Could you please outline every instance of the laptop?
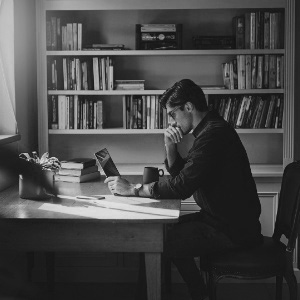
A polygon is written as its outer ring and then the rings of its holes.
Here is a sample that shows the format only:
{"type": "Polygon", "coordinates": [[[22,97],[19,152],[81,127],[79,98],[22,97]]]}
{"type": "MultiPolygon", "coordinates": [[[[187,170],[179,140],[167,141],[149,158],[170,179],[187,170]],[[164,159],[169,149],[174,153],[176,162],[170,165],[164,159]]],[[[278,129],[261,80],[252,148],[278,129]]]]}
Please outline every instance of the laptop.
{"type": "Polygon", "coordinates": [[[115,176],[121,176],[112,159],[107,149],[105,148],[101,150],[100,150],[94,154],[104,172],[106,176],[106,177],[115,176]]]}

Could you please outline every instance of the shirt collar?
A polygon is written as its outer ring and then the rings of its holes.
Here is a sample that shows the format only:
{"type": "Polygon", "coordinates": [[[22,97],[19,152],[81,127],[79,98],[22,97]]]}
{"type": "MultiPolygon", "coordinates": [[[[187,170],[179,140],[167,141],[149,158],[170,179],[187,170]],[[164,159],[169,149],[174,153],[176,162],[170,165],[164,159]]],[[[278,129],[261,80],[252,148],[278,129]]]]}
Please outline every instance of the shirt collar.
{"type": "Polygon", "coordinates": [[[200,133],[203,129],[205,125],[209,119],[212,113],[212,111],[208,111],[206,115],[204,117],[195,128],[192,133],[194,135],[195,139],[200,133]]]}

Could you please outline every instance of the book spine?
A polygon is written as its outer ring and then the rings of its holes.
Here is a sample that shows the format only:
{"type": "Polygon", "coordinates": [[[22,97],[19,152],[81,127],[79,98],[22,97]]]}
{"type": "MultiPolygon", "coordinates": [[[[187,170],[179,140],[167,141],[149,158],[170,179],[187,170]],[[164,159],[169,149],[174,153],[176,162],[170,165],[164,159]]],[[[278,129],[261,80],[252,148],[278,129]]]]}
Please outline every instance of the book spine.
{"type": "Polygon", "coordinates": [[[77,49],[80,51],[82,50],[82,23],[78,23],[78,29],[77,34],[78,32],[78,37],[77,41],[78,41],[77,49]]]}
{"type": "Polygon", "coordinates": [[[251,12],[253,13],[250,13],[250,49],[255,49],[256,43],[256,16],[255,12],[251,12]]]}
{"type": "Polygon", "coordinates": [[[149,95],[146,96],[147,104],[147,129],[150,129],[151,127],[151,96],[149,95]]]}
{"type": "Polygon", "coordinates": [[[268,54],[264,56],[264,73],[263,84],[263,88],[265,89],[269,88],[269,56],[268,54]]]}
{"type": "Polygon", "coordinates": [[[256,55],[252,55],[252,67],[251,65],[252,74],[251,85],[252,89],[256,89],[257,75],[257,57],[256,55]]]}
{"type": "Polygon", "coordinates": [[[245,55],[239,55],[237,56],[238,64],[238,88],[241,89],[245,89],[246,83],[246,62],[245,55]]]}
{"type": "Polygon", "coordinates": [[[73,50],[73,27],[72,23],[68,23],[66,24],[67,32],[67,38],[66,36],[67,44],[67,49],[65,50],[73,50]]]}
{"type": "Polygon", "coordinates": [[[233,19],[234,20],[234,24],[236,41],[236,49],[244,49],[245,47],[245,21],[244,16],[238,16],[233,19]]]}
{"type": "Polygon", "coordinates": [[[78,126],[78,95],[74,95],[74,129],[79,129],[78,126]]]}
{"type": "Polygon", "coordinates": [[[142,128],[144,129],[147,129],[147,105],[146,96],[142,96],[142,104],[143,102],[142,115],[143,124],[142,128]]]}
{"type": "Polygon", "coordinates": [[[246,78],[246,89],[251,89],[252,87],[252,83],[251,85],[252,80],[251,65],[252,64],[251,59],[251,55],[247,55],[245,56],[246,64],[246,76],[245,74],[246,78]]]}
{"type": "Polygon", "coordinates": [[[74,99],[73,95],[70,95],[69,98],[69,129],[74,129],[74,99]]]}
{"type": "Polygon", "coordinates": [[[57,50],[57,21],[56,17],[51,17],[51,50],[57,50]]]}
{"type": "Polygon", "coordinates": [[[250,49],[250,30],[251,32],[250,27],[250,15],[251,17],[250,13],[245,13],[245,49],[250,49]]]}
{"type": "Polygon", "coordinates": [[[269,88],[272,89],[276,88],[276,55],[269,55],[269,88]]]}
{"type": "Polygon", "coordinates": [[[270,49],[270,13],[268,12],[264,12],[264,49],[270,49]]]}
{"type": "Polygon", "coordinates": [[[223,63],[222,66],[223,82],[224,85],[226,89],[230,89],[230,64],[228,63],[223,63]]]}
{"type": "Polygon", "coordinates": [[[93,70],[94,86],[94,90],[100,90],[99,81],[99,64],[98,59],[97,57],[93,57],[93,70]]]}
{"type": "Polygon", "coordinates": [[[275,49],[275,13],[270,13],[270,49],[275,49]]]}
{"type": "Polygon", "coordinates": [[[261,55],[259,55],[257,59],[257,70],[256,87],[257,89],[261,89],[263,84],[263,56],[261,55]]]}

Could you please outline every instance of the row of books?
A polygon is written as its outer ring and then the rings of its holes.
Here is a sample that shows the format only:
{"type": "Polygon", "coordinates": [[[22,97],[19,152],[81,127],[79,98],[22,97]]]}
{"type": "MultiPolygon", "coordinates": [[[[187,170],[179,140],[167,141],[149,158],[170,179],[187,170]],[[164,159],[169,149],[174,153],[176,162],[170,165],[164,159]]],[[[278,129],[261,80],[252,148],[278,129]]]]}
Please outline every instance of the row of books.
{"type": "Polygon", "coordinates": [[[283,100],[283,95],[273,95],[253,96],[249,95],[225,96],[215,96],[209,98],[209,108],[217,110],[221,116],[235,128],[282,128],[283,112],[284,105],[283,100]]]}
{"type": "Polygon", "coordinates": [[[47,50],[82,50],[82,23],[65,22],[61,18],[52,16],[51,18],[46,20],[46,44],[47,50]]]}
{"type": "Polygon", "coordinates": [[[237,58],[222,64],[223,85],[228,89],[270,89],[283,88],[284,78],[284,56],[280,55],[237,55],[237,58]]]}
{"type": "Polygon", "coordinates": [[[55,181],[76,182],[84,182],[96,179],[100,177],[100,173],[96,164],[96,160],[91,158],[73,158],[73,159],[61,161],[61,167],[54,177],[55,181]]]}
{"type": "Polygon", "coordinates": [[[81,97],[77,95],[51,95],[48,100],[48,117],[49,129],[103,129],[103,101],[98,99],[86,99],[85,97],[81,97]]]}
{"type": "Polygon", "coordinates": [[[114,68],[112,59],[109,57],[93,57],[87,60],[86,59],[66,57],[61,60],[55,59],[49,61],[51,73],[48,81],[48,89],[58,90],[56,89],[73,90],[113,90],[114,76],[114,68]]]}
{"type": "Polygon", "coordinates": [[[283,36],[284,25],[283,14],[280,12],[257,11],[255,12],[248,12],[243,15],[234,17],[233,20],[233,28],[236,39],[236,49],[280,49],[284,47],[283,36]]]}
{"type": "Polygon", "coordinates": [[[125,107],[124,128],[129,129],[160,129],[167,128],[171,122],[170,118],[167,114],[166,109],[163,109],[159,102],[159,95],[125,95],[125,107]]]}

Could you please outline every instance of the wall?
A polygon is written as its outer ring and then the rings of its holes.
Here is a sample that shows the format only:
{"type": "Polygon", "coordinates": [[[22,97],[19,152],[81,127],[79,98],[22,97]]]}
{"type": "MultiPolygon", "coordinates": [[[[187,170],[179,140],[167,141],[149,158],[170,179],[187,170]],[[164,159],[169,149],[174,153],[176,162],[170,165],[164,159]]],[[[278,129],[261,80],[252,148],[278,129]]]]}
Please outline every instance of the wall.
{"type": "Polygon", "coordinates": [[[21,135],[21,141],[0,147],[0,191],[11,185],[17,178],[16,159],[19,153],[31,151],[37,149],[38,142],[37,137],[37,108],[36,65],[36,34],[35,11],[35,0],[14,0],[15,16],[15,77],[16,115],[19,132],[21,135]]]}
{"type": "Polygon", "coordinates": [[[36,150],[38,149],[37,130],[37,88],[36,84],[37,80],[36,51],[36,33],[35,10],[35,0],[15,0],[15,57],[16,103],[16,112],[19,131],[22,137],[19,143],[19,152],[26,152],[36,150]]]}
{"type": "Polygon", "coordinates": [[[299,87],[300,79],[300,58],[299,54],[300,48],[300,42],[299,33],[298,29],[300,25],[300,16],[299,18],[300,10],[300,4],[297,0],[295,4],[296,8],[296,22],[295,26],[296,30],[295,31],[296,36],[295,41],[295,107],[294,111],[295,127],[294,137],[295,149],[295,160],[300,160],[300,139],[299,135],[300,131],[300,117],[299,119],[300,111],[300,100],[299,102],[300,94],[300,85],[299,87]]]}

